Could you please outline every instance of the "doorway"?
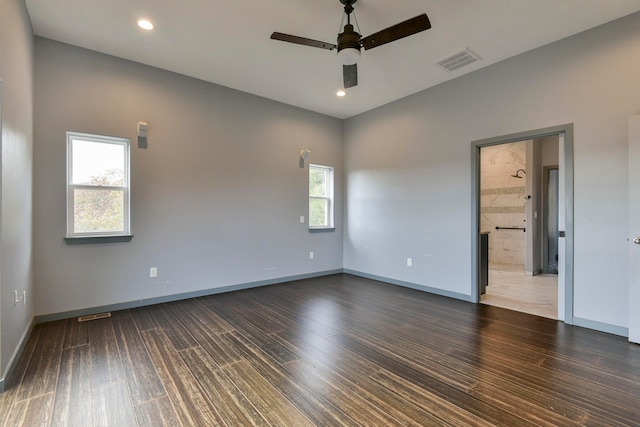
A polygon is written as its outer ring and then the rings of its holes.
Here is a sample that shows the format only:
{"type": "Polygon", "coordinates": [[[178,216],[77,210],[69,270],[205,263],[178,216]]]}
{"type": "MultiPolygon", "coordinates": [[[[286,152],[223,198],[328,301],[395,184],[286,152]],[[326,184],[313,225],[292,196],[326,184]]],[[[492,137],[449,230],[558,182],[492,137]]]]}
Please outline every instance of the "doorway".
{"type": "MultiPolygon", "coordinates": [[[[553,283],[551,297],[557,306],[555,315],[547,315],[572,324],[573,320],[573,126],[570,124],[508,135],[472,142],[472,284],[472,299],[478,304],[484,299],[482,285],[487,284],[491,287],[491,275],[493,270],[493,282],[513,281],[514,277],[526,286],[543,287],[545,280],[553,283]],[[524,157],[510,166],[509,173],[502,169],[495,180],[499,186],[482,195],[481,150],[523,141],[526,147],[524,157]],[[494,237],[493,251],[502,247],[507,256],[506,260],[517,266],[513,268],[490,269],[479,263],[490,258],[482,253],[482,248],[489,246],[484,241],[487,234],[494,237]],[[541,140],[557,139],[556,161],[549,160],[543,151],[541,140]],[[482,209],[491,194],[505,193],[501,196],[501,205],[506,203],[511,206],[494,205],[488,209],[482,209]],[[486,216],[488,212],[498,213],[490,230],[484,230],[487,226],[486,216]],[[515,259],[518,247],[523,247],[524,259],[520,256],[515,259]]],[[[519,158],[512,150],[507,150],[512,158],[519,158]]],[[[522,294],[524,289],[517,289],[522,294]]]]}
{"type": "MultiPolygon", "coordinates": [[[[542,252],[557,240],[557,234],[547,235],[546,223],[557,225],[554,214],[557,203],[557,195],[542,184],[550,162],[557,170],[559,145],[557,135],[551,137],[484,146],[480,148],[480,228],[483,237],[487,239],[488,274],[487,284],[480,296],[481,303],[550,318],[557,319],[558,306],[557,289],[557,269],[550,272],[542,252]],[[551,200],[554,206],[548,206],[551,200]],[[548,213],[554,215],[550,219],[548,213]]],[[[553,257],[558,251],[552,250],[553,257]]]]}

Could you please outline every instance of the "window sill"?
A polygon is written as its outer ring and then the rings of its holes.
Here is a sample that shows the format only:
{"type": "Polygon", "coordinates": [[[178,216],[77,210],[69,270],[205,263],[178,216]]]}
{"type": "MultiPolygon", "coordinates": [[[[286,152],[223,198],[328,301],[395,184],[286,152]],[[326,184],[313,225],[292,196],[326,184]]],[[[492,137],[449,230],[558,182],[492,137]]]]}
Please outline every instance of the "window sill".
{"type": "Polygon", "coordinates": [[[325,228],[309,228],[309,233],[316,233],[333,232],[335,231],[335,227],[327,227],[325,228]]]}
{"type": "Polygon", "coordinates": [[[64,240],[68,245],[97,244],[108,243],[114,243],[129,242],[133,239],[133,235],[115,235],[111,236],[98,236],[76,237],[65,237],[64,240]]]}

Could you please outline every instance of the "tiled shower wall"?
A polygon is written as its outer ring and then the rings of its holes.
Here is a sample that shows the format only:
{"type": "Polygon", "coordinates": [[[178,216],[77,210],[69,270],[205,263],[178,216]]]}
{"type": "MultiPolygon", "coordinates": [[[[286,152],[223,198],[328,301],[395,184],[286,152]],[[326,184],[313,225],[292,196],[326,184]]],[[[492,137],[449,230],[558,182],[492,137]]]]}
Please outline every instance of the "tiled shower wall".
{"type": "Polygon", "coordinates": [[[525,258],[525,233],[521,230],[497,230],[496,227],[525,227],[525,208],[526,196],[525,192],[527,175],[521,172],[522,179],[512,177],[518,169],[526,169],[526,141],[485,147],[481,147],[481,231],[489,233],[489,264],[508,264],[524,266],[525,258]]]}

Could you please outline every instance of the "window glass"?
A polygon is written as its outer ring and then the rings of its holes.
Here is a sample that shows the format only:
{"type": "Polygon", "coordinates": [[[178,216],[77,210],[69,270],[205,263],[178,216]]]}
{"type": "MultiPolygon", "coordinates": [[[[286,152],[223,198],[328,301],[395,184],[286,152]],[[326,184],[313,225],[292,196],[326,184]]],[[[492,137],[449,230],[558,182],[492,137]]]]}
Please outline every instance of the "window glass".
{"type": "Polygon", "coordinates": [[[124,232],[124,192],[117,190],[91,189],[74,189],[74,233],[103,233],[124,232]]]}
{"type": "Polygon", "coordinates": [[[125,182],[124,177],[125,170],[124,159],[125,146],[120,144],[109,144],[78,139],[72,140],[72,155],[73,159],[72,184],[79,184],[112,185],[122,186],[125,182]]]}
{"type": "Polygon", "coordinates": [[[333,226],[333,168],[325,166],[315,165],[309,165],[309,228],[329,228],[333,226]]]}
{"type": "Polygon", "coordinates": [[[68,132],[67,139],[68,172],[67,177],[67,237],[130,235],[129,212],[129,154],[130,144],[128,139],[68,132]]]}
{"type": "Polygon", "coordinates": [[[313,168],[313,166],[310,170],[310,185],[309,192],[310,196],[321,197],[327,197],[327,169],[313,168]]]}

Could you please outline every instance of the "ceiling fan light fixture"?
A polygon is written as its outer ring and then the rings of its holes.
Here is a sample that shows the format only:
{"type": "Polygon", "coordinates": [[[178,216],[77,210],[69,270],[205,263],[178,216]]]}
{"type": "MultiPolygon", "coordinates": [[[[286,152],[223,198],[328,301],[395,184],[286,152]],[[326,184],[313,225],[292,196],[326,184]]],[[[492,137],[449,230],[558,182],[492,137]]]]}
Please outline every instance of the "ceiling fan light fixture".
{"type": "Polygon", "coordinates": [[[362,49],[368,50],[415,34],[431,28],[430,20],[425,13],[399,23],[363,38],[359,32],[359,26],[356,19],[353,6],[358,0],[339,0],[344,7],[344,14],[341,25],[347,20],[342,33],[338,34],[336,44],[306,38],[283,33],[275,32],[271,33],[271,39],[307,46],[336,51],[343,68],[343,84],[345,89],[353,87],[358,85],[358,64],[362,49]],[[352,14],[358,31],[351,22],[352,14]]]}
{"type": "Polygon", "coordinates": [[[361,54],[360,50],[355,48],[345,48],[338,51],[338,56],[342,65],[354,65],[359,61],[361,54]]]}

